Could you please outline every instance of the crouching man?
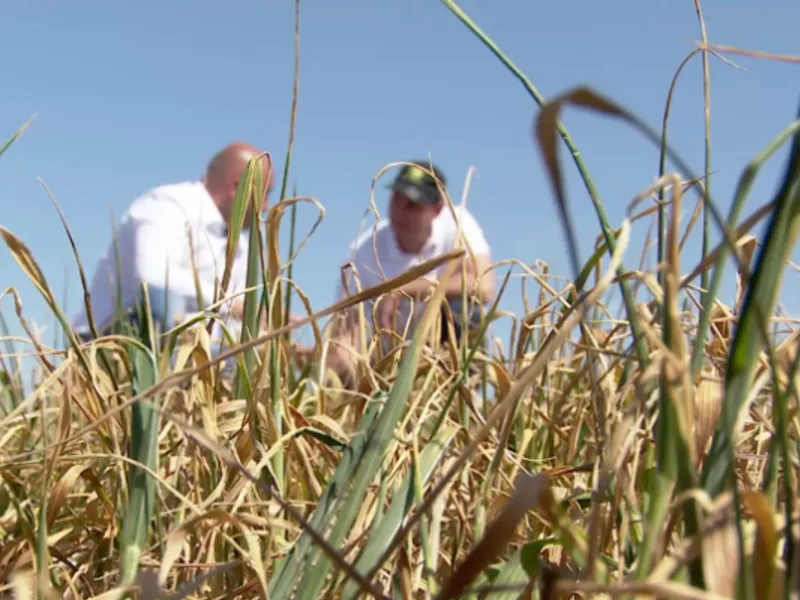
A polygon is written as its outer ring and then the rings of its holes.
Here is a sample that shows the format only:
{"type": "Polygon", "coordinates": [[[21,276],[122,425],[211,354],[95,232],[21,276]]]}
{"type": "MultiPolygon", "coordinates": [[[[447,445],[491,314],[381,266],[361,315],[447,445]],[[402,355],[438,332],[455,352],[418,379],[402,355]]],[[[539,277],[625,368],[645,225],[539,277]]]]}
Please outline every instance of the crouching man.
{"type": "MultiPolygon", "coordinates": [[[[404,164],[390,186],[388,218],[361,235],[352,243],[347,261],[357,274],[360,289],[371,287],[393,278],[416,266],[460,248],[465,248],[464,267],[458,264],[451,278],[443,282],[448,312],[443,304],[441,339],[445,344],[449,338],[447,321],[452,319],[456,340],[479,324],[481,307],[491,302],[495,292],[495,279],[490,267],[490,248],[482,229],[476,220],[465,208],[457,207],[452,212],[444,196],[445,178],[441,170],[424,160],[404,164]],[[462,322],[464,287],[467,299],[467,323],[462,322]]],[[[449,265],[445,264],[383,297],[367,302],[365,313],[368,345],[373,337],[375,320],[384,340],[397,337],[410,338],[436,283],[449,265]]],[[[354,306],[333,318],[326,366],[334,371],[349,389],[355,386],[354,350],[360,350],[358,308],[354,306]]],[[[337,302],[356,292],[355,280],[347,269],[347,290],[339,279],[337,294],[337,302]]]]}

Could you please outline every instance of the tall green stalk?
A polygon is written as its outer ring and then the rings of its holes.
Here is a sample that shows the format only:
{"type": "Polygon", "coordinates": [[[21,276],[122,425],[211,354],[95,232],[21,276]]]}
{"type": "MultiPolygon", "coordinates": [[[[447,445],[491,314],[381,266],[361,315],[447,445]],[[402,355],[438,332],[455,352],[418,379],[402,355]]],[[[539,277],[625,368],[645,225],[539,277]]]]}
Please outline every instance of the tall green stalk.
{"type": "MultiPolygon", "coordinates": [[[[592,178],[589,174],[581,155],[563,124],[558,121],[557,126],[559,135],[568,148],[588,192],[597,215],[610,255],[615,252],[616,244],[607,216],[592,178]]],[[[545,105],[545,100],[538,90],[522,72],[453,0],[442,0],[443,4],[483,42],[493,53],[519,80],[540,108],[545,105]]],[[[649,363],[646,346],[630,287],[624,277],[625,273],[624,265],[620,264],[618,274],[620,278],[620,287],[635,342],[635,348],[639,362],[644,366],[649,363]]]]}
{"type": "MultiPolygon", "coordinates": [[[[137,576],[139,563],[147,544],[150,525],[154,514],[155,494],[155,482],[147,471],[158,472],[158,452],[159,412],[151,405],[158,400],[154,399],[136,402],[131,408],[131,434],[129,446],[129,456],[136,464],[131,464],[128,492],[128,499],[120,537],[121,585],[126,586],[132,584],[137,576]]],[[[132,367],[133,378],[131,384],[131,391],[134,396],[156,384],[158,375],[158,341],[152,321],[149,301],[145,293],[143,304],[139,311],[138,337],[141,344],[128,344],[128,352],[132,367]]]]}
{"type": "MultiPolygon", "coordinates": [[[[800,120],[797,120],[777,135],[747,166],[740,176],[734,195],[734,199],[730,209],[727,224],[727,229],[732,230],[736,227],[739,215],[745,203],[757,175],[761,168],[771,157],[800,131],[800,120]]],[[[714,266],[714,273],[710,286],[702,293],[701,300],[702,311],[700,317],[697,334],[692,352],[690,367],[693,378],[697,376],[702,368],[705,354],[705,341],[710,323],[712,310],[719,291],[727,260],[731,251],[729,245],[722,245],[714,266]]]]}
{"type": "MultiPolygon", "coordinates": [[[[711,181],[711,121],[710,98],[710,79],[708,59],[708,50],[704,49],[702,53],[704,112],[704,199],[710,197],[711,181]]],[[[704,202],[703,211],[703,230],[701,259],[705,258],[709,253],[710,223],[710,212],[704,202]]],[[[707,46],[708,40],[700,0],[693,0],[700,25],[703,46],[707,46]]],[[[706,269],[701,276],[701,286],[703,290],[708,290],[709,273],[706,269]]]]}
{"type": "MultiPolygon", "coordinates": [[[[293,92],[290,116],[290,128],[280,193],[280,203],[285,202],[294,140],[299,83],[299,22],[300,0],[295,0],[295,52],[293,86],[293,92]]],[[[271,402],[274,421],[278,436],[283,434],[283,414],[280,379],[280,339],[275,339],[270,344],[270,376],[271,402]]],[[[272,465],[282,494],[286,489],[285,470],[285,452],[278,452],[273,456],[272,465]]],[[[275,327],[288,325],[290,317],[288,302],[283,315],[283,322],[279,324],[270,321],[269,326],[275,327]]],[[[280,298],[281,291],[279,273],[267,274],[274,277],[278,288],[274,291],[280,298]]],[[[287,282],[286,287],[286,297],[290,297],[291,287],[287,282]]],[[[268,245],[272,243],[277,245],[278,241],[267,240],[268,245]]],[[[291,332],[286,333],[286,342],[290,339],[291,332]]],[[[292,227],[292,240],[294,232],[294,217],[292,227]]],[[[272,315],[272,310],[268,310],[267,314],[272,315]]],[[[295,213],[295,206],[293,206],[293,216],[295,213]]],[[[274,292],[270,288],[269,295],[274,292]]],[[[265,290],[269,288],[265,283],[265,290]]]]}
{"type": "MultiPolygon", "coordinates": [[[[775,307],[785,268],[785,262],[795,245],[800,229],[800,133],[796,132],[782,184],[776,195],[776,205],[764,238],[764,243],[756,259],[752,276],[745,295],[739,322],[729,355],[725,377],[722,415],[715,432],[702,475],[702,486],[713,499],[728,489],[732,489],[739,517],[738,492],[735,477],[736,451],[733,439],[736,420],[749,395],[759,354],[768,340],[766,322],[775,307]]],[[[752,593],[750,573],[744,568],[739,592],[748,598],[752,593]]],[[[744,565],[741,524],[738,519],[740,564],[744,565]]],[[[789,465],[783,465],[786,471],[789,465]]]]}

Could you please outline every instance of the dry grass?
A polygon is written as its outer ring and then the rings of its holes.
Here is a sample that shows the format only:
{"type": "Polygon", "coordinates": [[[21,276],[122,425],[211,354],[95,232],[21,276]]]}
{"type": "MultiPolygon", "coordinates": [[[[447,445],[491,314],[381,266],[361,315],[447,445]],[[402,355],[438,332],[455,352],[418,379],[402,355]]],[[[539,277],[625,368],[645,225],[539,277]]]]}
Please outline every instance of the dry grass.
{"type": "MultiPolygon", "coordinates": [[[[546,265],[520,268],[539,295],[523,298],[527,313],[515,319],[510,339],[481,348],[473,342],[447,347],[429,341],[442,297],[437,291],[414,338],[362,371],[358,393],[350,396],[309,370],[297,374],[287,342],[289,298],[271,303],[272,332],[253,339],[246,334],[227,354],[242,359],[233,379],[221,374],[205,328],[188,329],[163,338],[176,346],[174,365],[145,331],[80,343],[67,328],[68,350],[49,348],[29,331],[42,380],[27,396],[18,386],[11,339],[2,358],[0,433],[0,597],[107,598],[301,598],[366,596],[412,598],[611,598],[787,598],[797,593],[797,414],[798,330],[774,311],[800,204],[798,121],[774,145],[795,141],[784,185],[771,204],[740,225],[734,209],[727,220],[714,213],[710,197],[704,204],[728,238],[697,261],[686,256],[681,245],[693,225],[678,222],[684,192],[704,188],[689,172],[669,173],[631,205],[629,219],[612,228],[596,206],[604,230],[588,263],[574,262],[573,282],[553,276],[546,265]],[[630,229],[659,213],[658,249],[664,260],[654,272],[624,271],[621,263],[639,258],[628,244],[630,229]],[[716,280],[734,247],[739,291],[732,307],[716,299],[716,280]],[[767,216],[771,226],[761,245],[746,232],[767,216]],[[624,287],[620,309],[606,305],[615,286],[624,287]],[[637,209],[644,197],[664,200],[651,209],[637,209]]],[[[567,206],[558,183],[557,134],[570,139],[555,119],[562,104],[569,101],[641,125],[635,117],[590,90],[578,89],[543,106],[535,129],[561,207],[567,206]]],[[[277,241],[271,235],[266,249],[253,242],[251,283],[266,283],[272,300],[284,298],[277,241]]],[[[64,324],[57,303],[30,253],[14,235],[3,229],[5,243],[64,324]]],[[[270,211],[268,230],[276,231],[287,206],[285,176],[281,204],[270,211]]],[[[243,210],[260,176],[242,182],[238,207],[243,210]]],[[[255,289],[246,295],[250,320],[265,306],[255,289]]],[[[377,296],[402,282],[395,280],[360,296],[377,296]]],[[[756,157],[751,176],[774,149],[756,157]]],[[[335,310],[310,311],[309,323],[335,310]]],[[[746,176],[734,204],[746,197],[746,176]]],[[[456,14],[482,36],[463,13],[456,14]]]]}

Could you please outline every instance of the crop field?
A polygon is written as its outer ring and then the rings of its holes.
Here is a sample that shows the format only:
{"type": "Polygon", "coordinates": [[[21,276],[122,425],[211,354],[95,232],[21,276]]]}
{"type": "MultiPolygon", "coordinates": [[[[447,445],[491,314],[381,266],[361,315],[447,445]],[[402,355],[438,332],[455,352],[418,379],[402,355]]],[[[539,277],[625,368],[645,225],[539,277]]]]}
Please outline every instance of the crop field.
{"type": "MultiPolygon", "coordinates": [[[[786,128],[764,148],[755,148],[731,198],[715,199],[706,194],[707,169],[691,167],[668,142],[669,102],[663,124],[649,125],[601,91],[579,86],[547,100],[454,1],[443,0],[452,13],[527,90],[537,105],[531,140],[542,156],[570,252],[571,271],[557,278],[545,268],[525,268],[531,293],[506,340],[483,336],[499,314],[498,302],[487,307],[478,333],[448,346],[437,339],[444,288],[435,290],[417,327],[388,351],[375,343],[358,359],[357,390],[349,392],[318,368],[326,354],[326,319],[340,308],[384,294],[435,266],[431,263],[331,307],[311,307],[292,280],[291,258],[301,245],[293,225],[299,199],[287,193],[286,173],[261,226],[264,236],[251,236],[244,329],[216,356],[207,328],[192,321],[165,332],[146,319],[143,327],[81,342],[24,240],[2,227],[3,247],[37,288],[63,329],[64,347],[52,349],[27,326],[25,344],[6,334],[10,314],[0,316],[0,519],[0,598],[109,599],[467,598],[492,600],[578,598],[789,599],[800,593],[798,362],[797,323],[777,310],[800,227],[800,119],[786,114],[786,128]],[[566,106],[594,113],[651,139],[663,156],[659,177],[630,204],[626,220],[610,223],[580,152],[558,117],[566,106]],[[580,258],[561,175],[572,159],[585,182],[599,226],[592,256],[580,258]],[[750,214],[739,214],[762,167],[784,148],[791,149],[772,198],[750,214]],[[35,348],[40,376],[35,390],[25,388],[15,357],[22,346],[35,348]],[[311,362],[300,364],[293,352],[292,331],[310,324],[316,349],[311,362]],[[694,228],[703,229],[703,256],[684,252],[683,241],[694,228]],[[736,298],[728,305],[717,296],[724,277],[736,277],[736,298]],[[649,248],[632,247],[631,231],[653,225],[649,248]],[[645,251],[654,253],[656,269],[639,269],[645,251]],[[277,243],[284,226],[292,233],[287,249],[277,243]],[[270,328],[257,331],[262,314],[270,328]]],[[[236,215],[258,198],[263,175],[254,165],[237,188],[236,215]]],[[[500,296],[510,293],[506,264],[495,268],[500,296]]],[[[690,60],[709,61],[713,50],[699,46],[690,60]]],[[[24,127],[0,151],[10,149],[24,127]]]]}

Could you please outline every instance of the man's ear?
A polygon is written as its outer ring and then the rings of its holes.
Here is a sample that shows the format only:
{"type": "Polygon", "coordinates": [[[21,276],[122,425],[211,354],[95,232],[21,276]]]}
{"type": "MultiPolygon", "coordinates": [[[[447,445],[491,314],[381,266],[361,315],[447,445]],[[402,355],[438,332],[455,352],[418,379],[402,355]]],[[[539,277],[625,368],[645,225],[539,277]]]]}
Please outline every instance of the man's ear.
{"type": "Polygon", "coordinates": [[[229,196],[231,200],[231,204],[234,201],[239,182],[239,180],[238,179],[234,179],[229,185],[229,196]]]}

